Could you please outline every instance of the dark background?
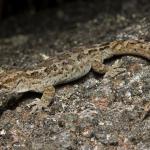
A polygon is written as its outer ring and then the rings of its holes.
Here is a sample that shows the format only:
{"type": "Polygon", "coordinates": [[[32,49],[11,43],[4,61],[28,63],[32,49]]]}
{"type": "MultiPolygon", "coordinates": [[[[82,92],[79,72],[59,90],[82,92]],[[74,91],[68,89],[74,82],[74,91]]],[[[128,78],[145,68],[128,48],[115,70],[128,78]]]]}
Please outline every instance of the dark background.
{"type": "MultiPolygon", "coordinates": [[[[98,11],[108,11],[112,12],[119,11],[125,11],[125,7],[127,7],[123,5],[126,5],[124,0],[87,0],[0,0],[0,18],[3,19],[4,19],[10,16],[26,12],[30,12],[30,11],[34,12],[38,12],[44,9],[49,9],[58,8],[69,3],[75,2],[79,3],[80,2],[93,3],[97,2],[100,4],[99,8],[100,10],[98,11]]],[[[137,4],[140,6],[141,6],[148,2],[148,0],[131,0],[131,4],[137,4]]]]}

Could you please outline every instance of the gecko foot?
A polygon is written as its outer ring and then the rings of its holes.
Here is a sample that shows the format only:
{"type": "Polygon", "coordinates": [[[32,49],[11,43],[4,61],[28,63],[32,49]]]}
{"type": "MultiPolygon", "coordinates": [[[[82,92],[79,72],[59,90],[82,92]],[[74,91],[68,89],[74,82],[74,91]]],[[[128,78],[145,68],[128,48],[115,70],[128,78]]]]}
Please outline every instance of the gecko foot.
{"type": "Polygon", "coordinates": [[[109,76],[113,78],[116,77],[116,76],[121,74],[125,72],[126,69],[125,68],[121,68],[111,67],[107,73],[106,72],[105,76],[109,76]]]}
{"type": "Polygon", "coordinates": [[[142,121],[147,118],[150,114],[150,102],[148,102],[144,107],[144,113],[142,115],[141,119],[142,121]]]}
{"type": "Polygon", "coordinates": [[[48,105],[52,103],[54,95],[55,95],[55,88],[54,87],[49,85],[49,86],[44,88],[44,91],[42,96],[41,99],[37,98],[35,99],[37,100],[27,105],[30,107],[32,107],[32,109],[31,113],[33,113],[41,111],[44,109],[44,110],[48,110],[48,105]]]}
{"type": "Polygon", "coordinates": [[[47,110],[47,107],[48,105],[44,103],[42,103],[41,99],[37,98],[36,97],[35,101],[34,101],[27,105],[27,107],[32,108],[31,112],[29,113],[34,114],[35,112],[39,112],[43,110],[43,109],[46,110],[47,110]]]}
{"type": "Polygon", "coordinates": [[[116,77],[116,76],[121,74],[125,72],[126,70],[126,69],[121,67],[122,62],[119,63],[119,61],[117,61],[111,66],[109,66],[108,73],[107,71],[106,76],[109,76],[113,78],[116,77]]]}

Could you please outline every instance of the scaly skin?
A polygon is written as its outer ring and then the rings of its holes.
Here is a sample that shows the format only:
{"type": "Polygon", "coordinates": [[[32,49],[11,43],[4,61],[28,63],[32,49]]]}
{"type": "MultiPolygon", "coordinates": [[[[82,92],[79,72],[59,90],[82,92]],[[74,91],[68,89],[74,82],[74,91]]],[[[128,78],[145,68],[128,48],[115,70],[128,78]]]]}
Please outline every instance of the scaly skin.
{"type": "MultiPolygon", "coordinates": [[[[32,91],[43,93],[41,99],[30,104],[30,105],[37,104],[33,108],[32,112],[34,112],[38,109],[45,108],[48,106],[55,94],[55,90],[54,86],[60,84],[69,82],[80,78],[87,74],[91,69],[99,73],[105,73],[111,68],[103,64],[104,60],[108,59],[116,55],[129,55],[140,56],[150,60],[150,43],[133,40],[118,40],[120,41],[115,41],[107,43],[94,45],[88,48],[86,47],[81,47],[76,49],[72,52],[65,52],[58,55],[45,61],[39,65],[36,69],[24,71],[13,70],[9,71],[3,71],[0,74],[0,93],[16,94],[25,92],[32,91]]],[[[1,101],[0,107],[4,107],[10,100],[1,101]]]]}

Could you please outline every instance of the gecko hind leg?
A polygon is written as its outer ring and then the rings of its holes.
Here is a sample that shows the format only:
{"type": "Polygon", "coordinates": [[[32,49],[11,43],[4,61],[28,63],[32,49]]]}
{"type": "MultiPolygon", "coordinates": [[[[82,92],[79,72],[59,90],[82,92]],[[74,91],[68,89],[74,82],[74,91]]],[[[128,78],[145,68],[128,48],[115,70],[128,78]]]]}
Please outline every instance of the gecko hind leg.
{"type": "Polygon", "coordinates": [[[92,63],[92,67],[93,71],[100,74],[104,74],[107,73],[107,76],[115,77],[117,75],[125,71],[125,69],[123,68],[118,68],[121,66],[117,64],[116,66],[116,64],[112,66],[106,65],[100,62],[97,61],[92,63]]]}
{"type": "Polygon", "coordinates": [[[38,98],[34,99],[37,100],[27,105],[28,107],[32,107],[31,114],[37,112],[37,111],[41,111],[43,108],[46,109],[47,109],[48,106],[52,101],[55,94],[55,88],[52,86],[47,86],[49,87],[45,87],[44,90],[43,94],[41,98],[42,99],[38,98]]]}
{"type": "Polygon", "coordinates": [[[109,66],[108,66],[96,61],[97,62],[93,62],[92,65],[92,70],[97,73],[102,74],[104,74],[109,71],[109,66]]]}

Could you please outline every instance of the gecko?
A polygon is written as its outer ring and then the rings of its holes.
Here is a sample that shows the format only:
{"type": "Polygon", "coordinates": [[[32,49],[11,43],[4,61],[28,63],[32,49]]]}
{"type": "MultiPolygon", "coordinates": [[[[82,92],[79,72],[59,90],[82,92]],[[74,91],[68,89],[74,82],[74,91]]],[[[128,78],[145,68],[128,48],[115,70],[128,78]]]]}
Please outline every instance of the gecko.
{"type": "MultiPolygon", "coordinates": [[[[40,110],[44,108],[47,108],[52,101],[55,95],[55,86],[61,84],[67,83],[78,79],[86,75],[92,70],[100,74],[103,74],[107,72],[111,69],[111,66],[105,65],[104,62],[105,60],[117,55],[128,55],[139,56],[145,58],[149,61],[150,59],[150,42],[147,42],[135,40],[116,40],[114,41],[97,44],[87,47],[80,47],[75,49],[71,51],[62,52],[53,57],[51,57],[38,65],[35,69],[23,70],[9,70],[0,72],[0,93],[3,93],[11,95],[16,94],[22,94],[29,91],[37,92],[42,93],[42,96],[29,104],[32,108],[31,112],[35,112],[40,110]]],[[[3,100],[0,96],[0,107],[5,107],[10,100],[3,100]]]]}

